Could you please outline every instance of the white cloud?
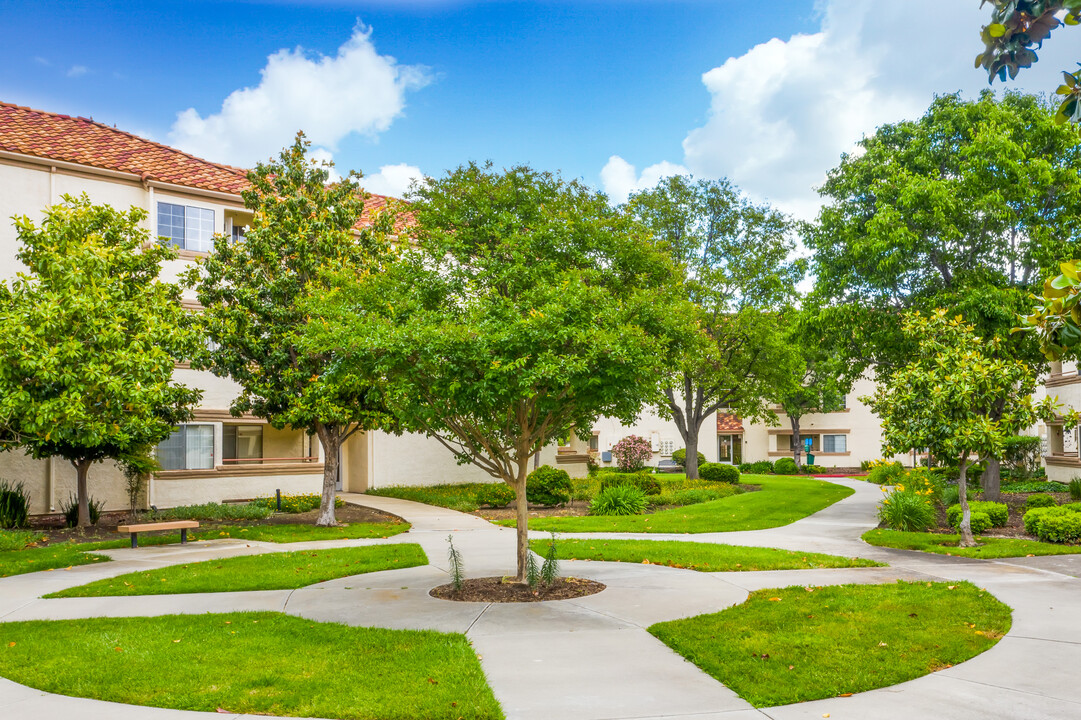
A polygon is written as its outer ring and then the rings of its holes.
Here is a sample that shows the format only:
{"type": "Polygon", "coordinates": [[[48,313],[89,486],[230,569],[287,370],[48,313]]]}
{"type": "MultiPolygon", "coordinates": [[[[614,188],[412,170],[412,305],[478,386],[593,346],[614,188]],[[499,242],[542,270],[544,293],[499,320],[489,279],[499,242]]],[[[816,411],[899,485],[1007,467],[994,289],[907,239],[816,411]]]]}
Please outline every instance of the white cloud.
{"type": "Polygon", "coordinates": [[[73,65],[66,73],[67,77],[72,78],[77,78],[87,74],[88,70],[87,66],[79,65],[73,65]]]}
{"type": "Polygon", "coordinates": [[[413,181],[423,182],[424,176],[419,167],[402,163],[401,164],[381,166],[378,173],[366,174],[360,181],[360,185],[368,192],[400,198],[404,196],[413,181]]]}
{"type": "Polygon", "coordinates": [[[639,176],[634,166],[618,155],[612,155],[600,173],[604,190],[613,203],[619,204],[625,202],[631,194],[638,191],[652,188],[663,178],[675,175],[689,175],[689,170],[683,166],[665,161],[646,167],[639,176]]]}
{"type": "Polygon", "coordinates": [[[373,137],[386,130],[403,112],[406,92],[425,86],[431,79],[425,67],[401,65],[392,57],[378,54],[371,40],[371,31],[360,24],[334,57],[309,53],[302,48],[283,49],[269,57],[257,86],[236,90],[225,99],[219,112],[203,117],[194,107],[180,112],[170,134],[172,144],[194,154],[218,161],[247,166],[276,155],[279,149],[290,144],[297,130],[303,130],[314,145],[333,151],[341,140],[354,132],[373,137]]]}
{"type": "MultiPolygon", "coordinates": [[[[969,98],[988,86],[985,72],[973,68],[973,60],[983,47],[978,35],[991,10],[974,2],[944,2],[940,0],[823,0],[818,7],[821,19],[820,32],[770,40],[704,73],[702,80],[712,99],[706,124],[690,132],[683,141],[683,163],[697,177],[727,177],[756,199],[768,199],[780,208],[802,217],[813,217],[821,202],[813,189],[862,137],[873,133],[878,125],[921,116],[935,95],[961,91],[969,98]]],[[[995,89],[1013,88],[1036,92],[1053,92],[1061,69],[1075,67],[1076,46],[1071,43],[1069,31],[1055,31],[1035,66],[1005,85],[996,80],[995,89]]],[[[612,159],[604,169],[626,182],[626,168],[613,167],[612,159]]]]}

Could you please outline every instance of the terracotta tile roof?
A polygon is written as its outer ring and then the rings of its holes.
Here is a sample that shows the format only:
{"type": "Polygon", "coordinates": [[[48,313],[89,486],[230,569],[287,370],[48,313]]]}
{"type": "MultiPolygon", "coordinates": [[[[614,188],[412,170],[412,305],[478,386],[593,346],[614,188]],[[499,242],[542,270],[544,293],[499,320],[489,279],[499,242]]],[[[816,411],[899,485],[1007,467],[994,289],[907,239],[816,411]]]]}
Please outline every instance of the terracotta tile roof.
{"type": "Polygon", "coordinates": [[[740,434],[744,432],[742,417],[734,414],[717,412],[717,430],[718,434],[740,434]]]}
{"type": "MultiPolygon", "coordinates": [[[[86,118],[47,112],[0,101],[0,150],[138,175],[144,180],[152,180],[197,189],[239,194],[249,186],[246,169],[208,161],[179,150],[86,118]]],[[[386,205],[389,197],[371,194],[366,200],[363,214],[357,227],[369,225],[371,214],[386,205]]],[[[397,222],[398,230],[410,221],[407,215],[397,222]]]]}

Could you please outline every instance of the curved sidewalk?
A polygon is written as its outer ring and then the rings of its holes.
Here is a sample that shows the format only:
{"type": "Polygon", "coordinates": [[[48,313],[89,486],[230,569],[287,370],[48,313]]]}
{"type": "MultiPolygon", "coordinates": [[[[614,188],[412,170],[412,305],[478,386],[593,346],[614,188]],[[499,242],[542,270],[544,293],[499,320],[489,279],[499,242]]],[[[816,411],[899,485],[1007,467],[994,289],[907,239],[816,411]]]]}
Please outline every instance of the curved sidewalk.
{"type": "MultiPolygon", "coordinates": [[[[285,545],[221,541],[136,555],[129,550],[109,551],[115,562],[0,580],[0,621],[39,618],[217,612],[252,609],[283,611],[310,619],[395,628],[427,628],[465,633],[473,642],[494,692],[511,720],[562,718],[587,720],[632,719],[741,720],[745,718],[898,718],[1061,718],[1081,716],[1081,693],[1070,672],[1081,657],[1081,582],[1069,574],[1081,568],[1074,558],[1058,559],[1056,570],[1029,566],[1024,561],[990,562],[872,548],[858,537],[875,524],[874,509],[881,493],[877,487],[856,481],[837,481],[854,488],[855,494],[815,515],[781,528],[748,532],[683,535],[609,535],[778,547],[873,558],[892,563],[886,568],[728,573],[709,573],[624,563],[565,562],[566,573],[605,582],[607,590],[587,598],[532,604],[455,603],[430,598],[427,590],[446,581],[446,537],[452,533],[469,577],[506,574],[513,566],[515,533],[472,516],[392,498],[346,495],[345,499],[401,516],[413,524],[412,531],[385,540],[333,541],[285,545]],[[903,684],[846,698],[756,710],[652,637],[644,628],[655,622],[719,610],[742,601],[750,590],[784,585],[889,582],[897,579],[972,580],[1015,608],[1013,629],[995,648],[962,665],[903,684]],[[344,578],[297,590],[124,598],[37,599],[40,594],[137,569],[242,553],[391,542],[417,542],[426,550],[431,565],[344,578]]],[[[72,718],[209,718],[223,715],[162,710],[62,697],[0,681],[0,716],[12,720],[66,716],[72,718]]]]}

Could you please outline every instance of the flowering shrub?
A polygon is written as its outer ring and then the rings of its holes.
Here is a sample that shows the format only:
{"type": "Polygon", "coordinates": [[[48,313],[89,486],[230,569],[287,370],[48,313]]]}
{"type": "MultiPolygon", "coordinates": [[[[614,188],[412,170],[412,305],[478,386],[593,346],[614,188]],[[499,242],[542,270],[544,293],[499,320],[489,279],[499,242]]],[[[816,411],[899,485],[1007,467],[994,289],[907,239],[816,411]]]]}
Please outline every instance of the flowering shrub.
{"type": "Polygon", "coordinates": [[[890,461],[882,459],[869,463],[867,481],[881,485],[892,485],[899,481],[905,472],[905,468],[900,461],[890,461]]]}
{"type": "Polygon", "coordinates": [[[611,450],[612,454],[615,459],[620,470],[628,472],[632,472],[642,469],[653,454],[650,443],[647,439],[633,435],[624,438],[614,445],[611,450]]]}
{"type": "Polygon", "coordinates": [[[933,502],[934,490],[920,485],[914,486],[907,486],[902,483],[897,485],[894,491],[890,492],[883,488],[883,492],[887,493],[880,504],[878,512],[879,519],[891,529],[903,531],[922,531],[934,524],[936,517],[933,502]]]}
{"type": "MultiPolygon", "coordinates": [[[[321,494],[286,494],[282,493],[281,498],[281,511],[294,514],[306,512],[319,508],[321,504],[321,494]]],[[[276,497],[258,498],[251,503],[254,505],[259,505],[273,510],[277,510],[276,497]]],[[[340,497],[335,497],[335,508],[342,508],[345,504],[340,497]]]]}

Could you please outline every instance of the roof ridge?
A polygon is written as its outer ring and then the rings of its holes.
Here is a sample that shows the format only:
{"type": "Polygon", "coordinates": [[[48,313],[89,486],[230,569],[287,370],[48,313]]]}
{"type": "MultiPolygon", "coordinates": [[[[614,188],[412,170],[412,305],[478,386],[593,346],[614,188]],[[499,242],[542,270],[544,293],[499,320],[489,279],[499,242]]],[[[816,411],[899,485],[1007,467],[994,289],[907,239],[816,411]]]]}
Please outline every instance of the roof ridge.
{"type": "Polygon", "coordinates": [[[191,159],[217,167],[226,171],[235,173],[245,178],[250,170],[200,157],[180,149],[133,133],[83,116],[73,116],[66,114],[43,110],[0,100],[0,107],[6,107],[61,119],[89,123],[111,132],[117,133],[165,150],[179,154],[191,159]]]}

